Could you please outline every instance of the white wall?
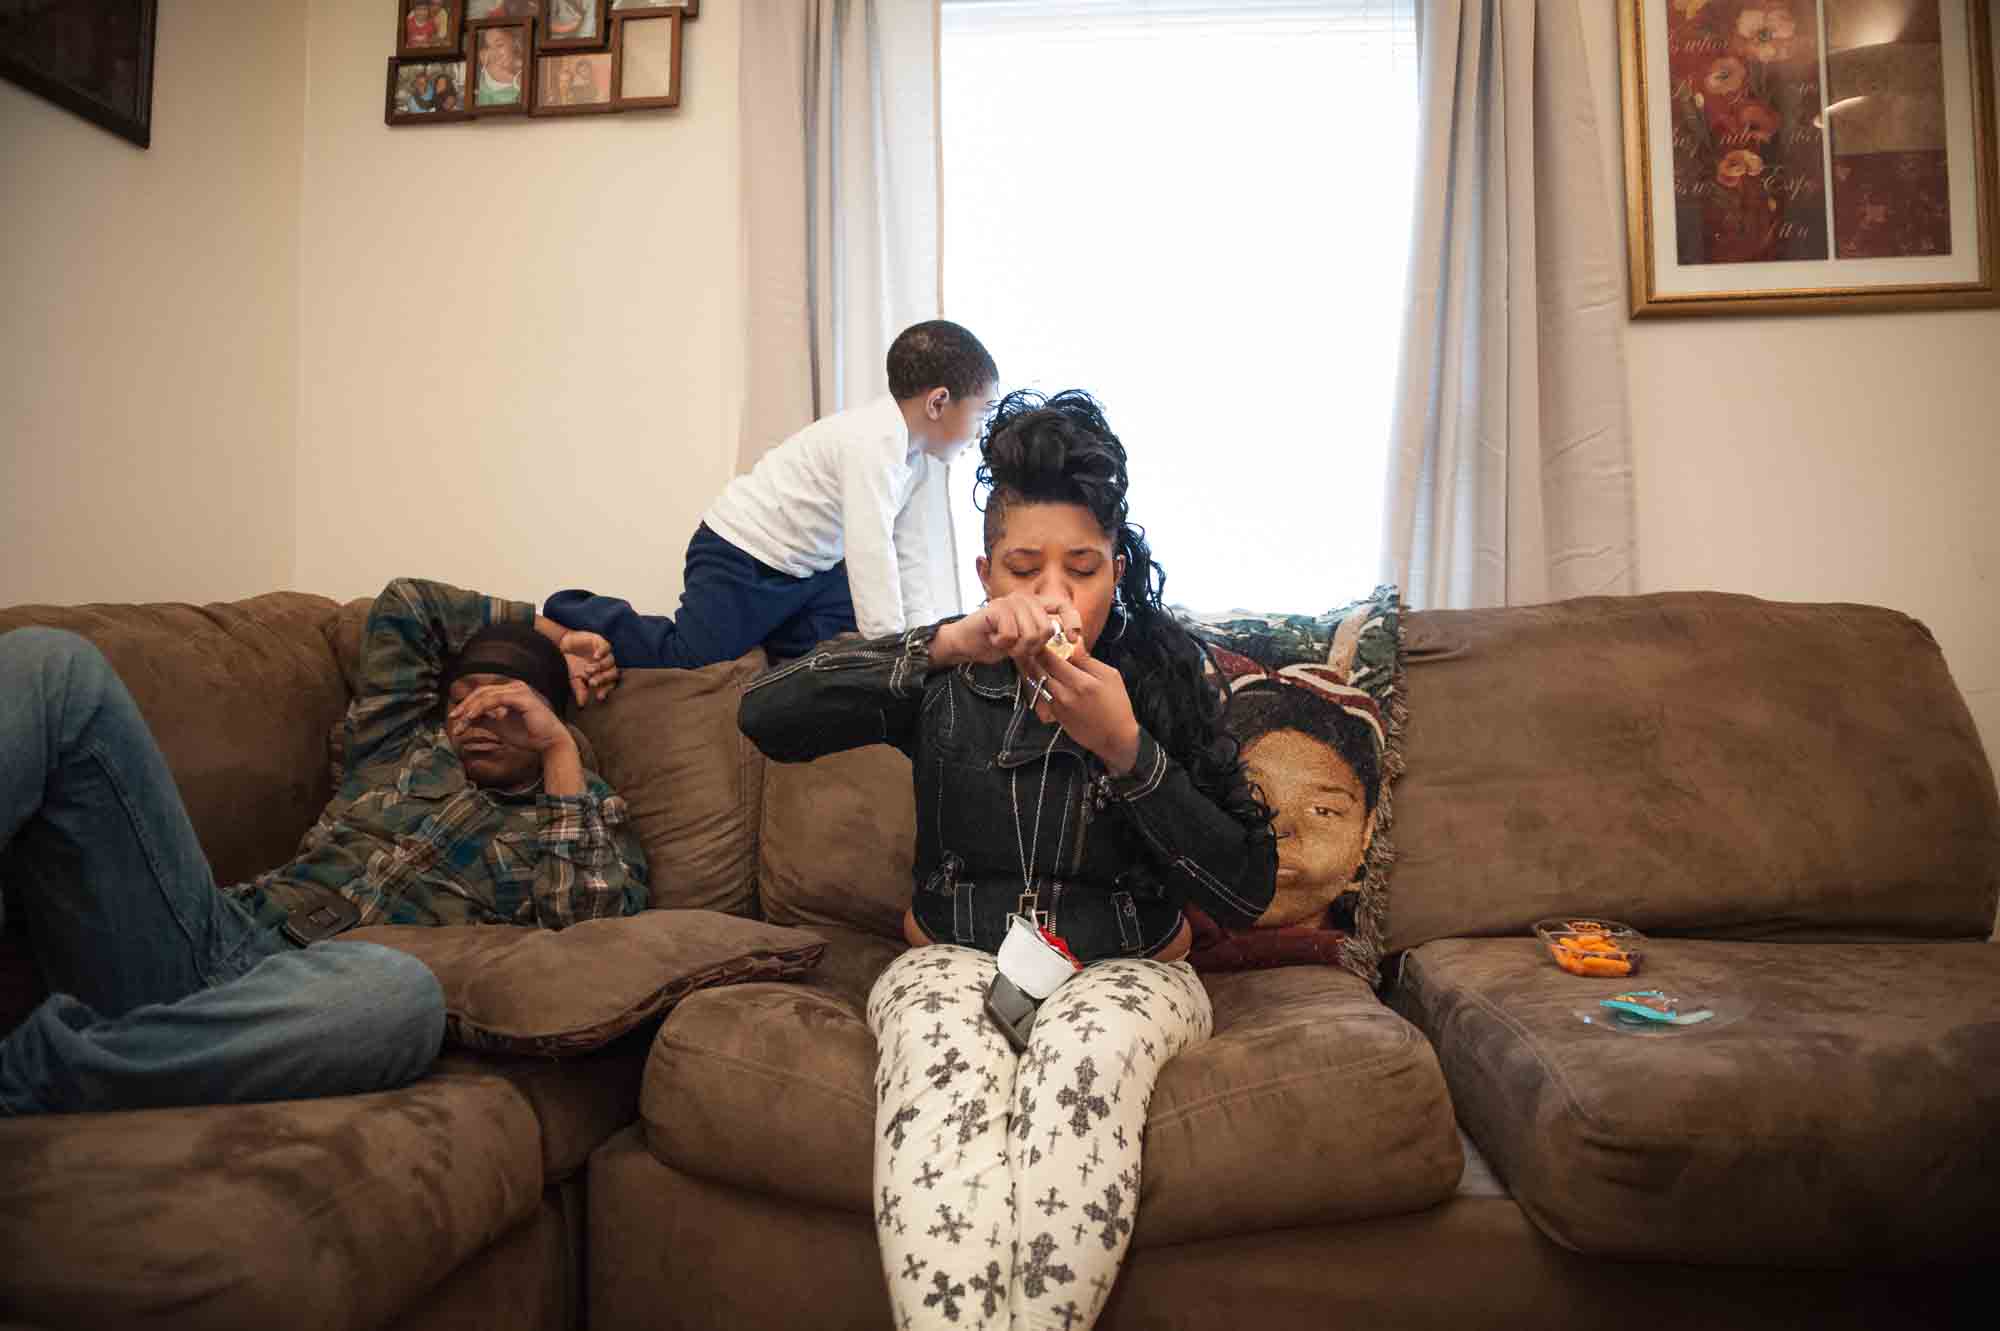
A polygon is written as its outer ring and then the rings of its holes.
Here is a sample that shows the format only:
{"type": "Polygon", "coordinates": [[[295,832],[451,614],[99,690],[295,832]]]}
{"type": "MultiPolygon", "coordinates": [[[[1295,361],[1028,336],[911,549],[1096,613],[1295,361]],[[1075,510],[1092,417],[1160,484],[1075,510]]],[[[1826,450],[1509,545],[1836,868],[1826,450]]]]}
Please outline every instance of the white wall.
{"type": "MultiPolygon", "coordinates": [[[[380,121],[393,0],[312,7],[296,1],[255,7],[175,6],[161,24],[153,150],[145,153],[7,84],[0,90],[0,284],[18,303],[0,326],[0,412],[6,528],[0,602],[227,598],[288,585],[339,596],[366,595],[395,573],[418,571],[528,598],[577,582],[671,609],[686,536],[731,469],[739,329],[734,5],[712,4],[687,29],[686,99],[679,111],[538,123],[388,130],[380,121]]],[[[1640,321],[1629,327],[1642,589],[1719,588],[1784,599],[1864,601],[1901,607],[1932,626],[1993,750],[2000,751],[2000,525],[1987,516],[2000,491],[2000,312],[1640,321]]],[[[1608,178],[1622,183],[1615,6],[1581,0],[1608,178]]]]}
{"type": "Polygon", "coordinates": [[[305,59],[305,0],[275,0],[255,6],[163,5],[156,55],[151,149],[144,150],[12,84],[0,83],[0,287],[8,302],[0,332],[0,603],[231,599],[283,586],[292,579],[299,299],[300,89],[305,59]]]}
{"type": "Polygon", "coordinates": [[[644,609],[673,610],[687,541],[707,503],[732,474],[740,333],[736,148],[737,6],[714,3],[685,25],[684,102],[677,110],[567,119],[390,129],[381,122],[395,3],[316,5],[312,8],[304,134],[302,341],[295,583],[337,597],[372,594],[391,576],[415,572],[533,601],[564,585],[628,595],[644,609]]]}
{"type": "MultiPolygon", "coordinates": [[[[1634,430],[1641,590],[1714,588],[1785,600],[1866,602],[1894,607],[1922,619],[1935,634],[1979,724],[1989,754],[2000,756],[2000,343],[2000,310],[1919,313],[1641,320],[1631,323],[1628,347],[1634,430]]],[[[1579,0],[1613,198],[1624,197],[1616,4],[1579,0]]],[[[1893,676],[1856,685],[1893,689],[1893,676]]]]}

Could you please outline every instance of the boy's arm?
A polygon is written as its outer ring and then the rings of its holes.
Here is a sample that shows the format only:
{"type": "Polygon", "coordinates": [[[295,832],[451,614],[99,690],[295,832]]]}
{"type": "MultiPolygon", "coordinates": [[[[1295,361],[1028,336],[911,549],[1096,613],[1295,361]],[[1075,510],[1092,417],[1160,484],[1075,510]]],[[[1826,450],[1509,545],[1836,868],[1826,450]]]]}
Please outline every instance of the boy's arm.
{"type": "Polygon", "coordinates": [[[665,644],[673,639],[675,622],[670,616],[641,615],[624,599],[597,595],[586,590],[572,589],[551,594],[543,606],[543,616],[563,628],[593,632],[607,640],[620,668],[646,668],[681,664],[666,655],[665,644]]]}
{"type": "Polygon", "coordinates": [[[916,464],[920,469],[918,482],[893,523],[893,535],[903,612],[907,625],[921,625],[933,622],[939,617],[933,594],[932,578],[940,556],[948,566],[953,552],[934,549],[932,542],[931,510],[938,501],[933,488],[944,485],[944,468],[924,457],[916,464]]]}
{"type": "Polygon", "coordinates": [[[896,496],[892,476],[902,457],[889,440],[856,440],[841,449],[841,519],[849,588],[858,628],[864,639],[902,632],[907,624],[895,544],[895,526],[901,505],[896,496]]]}
{"type": "Polygon", "coordinates": [[[533,605],[509,601],[423,579],[401,578],[389,582],[371,608],[361,646],[359,690],[346,715],[346,752],[349,771],[359,770],[378,754],[399,746],[429,721],[440,696],[439,685],[445,665],[477,630],[496,622],[534,623],[533,605]]]}

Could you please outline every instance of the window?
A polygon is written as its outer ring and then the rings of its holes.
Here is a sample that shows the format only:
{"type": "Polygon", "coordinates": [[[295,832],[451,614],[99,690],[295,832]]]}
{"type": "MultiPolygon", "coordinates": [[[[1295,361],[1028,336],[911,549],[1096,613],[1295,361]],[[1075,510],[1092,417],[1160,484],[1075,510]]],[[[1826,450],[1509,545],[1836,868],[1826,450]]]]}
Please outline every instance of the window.
{"type": "MultiPolygon", "coordinates": [[[[1416,139],[1416,53],[1410,0],[945,0],[942,57],[946,309],[992,349],[1007,387],[1092,390],[1133,456],[1132,508],[1168,571],[1167,599],[1200,611],[1239,607],[1317,612],[1368,590],[1378,573],[1383,471],[1397,369],[1416,139]]],[[[969,566],[982,541],[975,522],[960,523],[969,607],[981,598],[969,566]]],[[[955,505],[965,514],[976,457],[954,467],[955,505]]]]}

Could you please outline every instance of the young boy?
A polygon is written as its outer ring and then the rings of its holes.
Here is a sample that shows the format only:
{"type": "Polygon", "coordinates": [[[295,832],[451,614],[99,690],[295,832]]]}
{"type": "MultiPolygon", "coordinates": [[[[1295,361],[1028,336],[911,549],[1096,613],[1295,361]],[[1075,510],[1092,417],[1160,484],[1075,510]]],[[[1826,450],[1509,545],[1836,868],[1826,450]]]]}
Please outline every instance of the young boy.
{"type": "Polygon", "coordinates": [[[750,472],[735,478],[709,508],[690,543],[678,616],[639,615],[625,600],[569,589],[548,597],[543,614],[560,625],[604,636],[621,667],[696,667],[734,659],[761,643],[775,656],[798,656],[838,633],[855,630],[874,638],[936,619],[925,585],[934,561],[951,559],[951,552],[929,549],[911,497],[923,475],[925,455],[947,462],[974,437],[997,397],[997,370],[991,355],[968,330],[941,319],[914,325],[897,336],[887,355],[889,395],[811,424],[765,455],[750,472]]]}

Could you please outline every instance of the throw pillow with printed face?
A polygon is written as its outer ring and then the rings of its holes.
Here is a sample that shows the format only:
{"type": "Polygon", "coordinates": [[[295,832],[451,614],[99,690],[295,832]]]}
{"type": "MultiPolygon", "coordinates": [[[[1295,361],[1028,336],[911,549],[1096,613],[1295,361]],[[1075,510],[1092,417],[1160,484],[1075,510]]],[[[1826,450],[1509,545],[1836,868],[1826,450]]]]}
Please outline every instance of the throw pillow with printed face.
{"type": "Polygon", "coordinates": [[[1400,600],[1394,587],[1381,587],[1368,597],[1322,616],[1231,614],[1191,618],[1189,627],[1208,649],[1212,667],[1229,693],[1226,726],[1237,741],[1249,776],[1274,815],[1272,829],[1278,839],[1279,869],[1274,901],[1253,929],[1227,929],[1191,909],[1196,944],[1190,959],[1198,969],[1217,970],[1293,964],[1339,964],[1376,983],[1387,904],[1389,785],[1400,768],[1404,700],[1400,600]]]}

